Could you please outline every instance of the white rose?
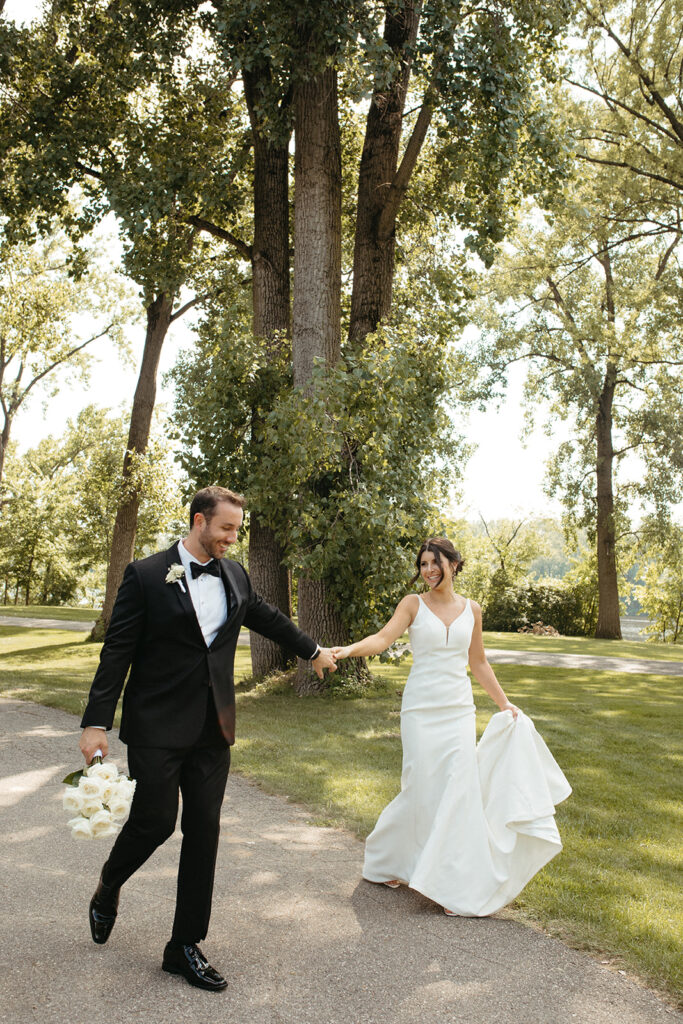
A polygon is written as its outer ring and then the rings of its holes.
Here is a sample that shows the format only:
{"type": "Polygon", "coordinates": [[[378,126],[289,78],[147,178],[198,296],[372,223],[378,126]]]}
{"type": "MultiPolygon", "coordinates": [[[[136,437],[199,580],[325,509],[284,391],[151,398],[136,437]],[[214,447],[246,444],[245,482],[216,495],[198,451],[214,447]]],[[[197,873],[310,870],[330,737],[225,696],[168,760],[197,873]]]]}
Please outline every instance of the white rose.
{"type": "Polygon", "coordinates": [[[118,776],[118,769],[114,762],[94,763],[85,770],[89,778],[95,777],[110,781],[114,781],[118,776]]]}
{"type": "Polygon", "coordinates": [[[86,817],[90,818],[103,809],[103,803],[101,799],[93,797],[84,797],[83,803],[81,809],[81,814],[86,817]]]}
{"type": "Polygon", "coordinates": [[[131,802],[136,788],[136,781],[123,776],[117,781],[115,792],[116,796],[121,797],[131,802]]]}
{"type": "Polygon", "coordinates": [[[108,780],[104,780],[104,785],[101,796],[101,800],[105,805],[109,803],[116,790],[115,784],[108,780]]]}
{"type": "Polygon", "coordinates": [[[62,804],[64,810],[71,814],[80,814],[84,803],[84,796],[80,791],[78,787],[70,786],[66,786],[63,791],[62,804]]]}
{"type": "Polygon", "coordinates": [[[112,819],[112,815],[106,810],[100,810],[89,819],[90,828],[92,832],[93,838],[103,838],[115,834],[118,830],[112,819]]]}
{"type": "Polygon", "coordinates": [[[80,816],[68,821],[72,829],[72,837],[79,839],[94,839],[89,819],[80,816]]]}
{"type": "Polygon", "coordinates": [[[91,798],[102,799],[102,795],[106,785],[105,780],[95,776],[91,777],[83,775],[79,781],[79,790],[83,793],[84,797],[91,798]]]}
{"type": "Polygon", "coordinates": [[[113,819],[120,821],[127,817],[130,810],[130,800],[122,796],[115,794],[110,800],[108,804],[109,810],[113,819]]]}

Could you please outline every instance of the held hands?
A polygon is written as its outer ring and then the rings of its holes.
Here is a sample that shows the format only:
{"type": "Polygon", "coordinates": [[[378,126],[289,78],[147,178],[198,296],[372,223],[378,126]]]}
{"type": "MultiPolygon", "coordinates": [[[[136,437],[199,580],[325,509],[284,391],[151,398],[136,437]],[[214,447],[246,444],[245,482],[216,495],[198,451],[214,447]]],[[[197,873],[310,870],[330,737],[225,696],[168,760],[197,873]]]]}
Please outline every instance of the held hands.
{"type": "Polygon", "coordinates": [[[336,671],[336,660],[331,648],[320,647],[318,654],[311,663],[319,679],[323,679],[324,669],[329,669],[330,673],[336,671]]]}
{"type": "Polygon", "coordinates": [[[350,653],[351,648],[349,644],[349,646],[339,646],[331,648],[331,653],[336,660],[339,660],[347,658],[351,656],[350,653]]]}
{"type": "Polygon", "coordinates": [[[79,746],[88,766],[92,761],[96,751],[100,750],[103,758],[108,754],[108,743],[106,730],[100,728],[90,727],[85,727],[80,738],[79,746]]]}

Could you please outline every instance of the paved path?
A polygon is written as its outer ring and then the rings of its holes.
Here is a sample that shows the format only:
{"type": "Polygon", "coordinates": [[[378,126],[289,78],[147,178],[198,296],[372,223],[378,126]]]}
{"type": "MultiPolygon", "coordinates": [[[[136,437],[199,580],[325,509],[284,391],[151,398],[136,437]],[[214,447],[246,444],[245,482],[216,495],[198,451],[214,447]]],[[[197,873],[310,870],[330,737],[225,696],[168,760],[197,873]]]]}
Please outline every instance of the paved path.
{"type": "MultiPolygon", "coordinates": [[[[514,651],[488,648],[486,653],[491,664],[512,664],[547,667],[560,667],[622,672],[632,674],[654,674],[683,676],[683,662],[665,661],[650,659],[615,658],[589,655],[526,651],[514,651]]],[[[7,616],[0,615],[0,625],[11,625],[31,627],[64,629],[85,632],[90,631],[94,623],[7,616]]],[[[248,632],[242,631],[238,641],[242,646],[249,643],[248,632]]]]}
{"type": "Polygon", "coordinates": [[[620,672],[631,674],[649,674],[683,676],[683,662],[656,660],[658,659],[610,657],[598,655],[566,654],[562,653],[526,651],[515,651],[487,648],[487,658],[493,664],[517,664],[548,667],[562,667],[570,669],[585,669],[620,672]]]}
{"type": "MultiPolygon", "coordinates": [[[[683,1022],[683,1016],[630,979],[540,933],[501,916],[485,919],[450,919],[426,899],[404,889],[394,891],[361,881],[362,845],[346,832],[310,825],[305,811],[234,776],[230,778],[223,814],[213,918],[205,950],[231,981],[225,994],[203,993],[160,971],[160,957],[171,925],[179,838],[177,832],[124,887],[118,922],[106,947],[92,944],[85,910],[110,841],[79,843],[68,836],[58,780],[77,764],[78,719],[63,712],[13,700],[0,700],[0,853],[3,887],[0,903],[0,1021],[10,1024],[126,1024],[141,1020],[154,1024],[193,1024],[208,1020],[238,1024],[509,1024],[657,1024],[683,1022]]],[[[114,739],[112,755],[123,765],[123,747],[114,739]]]]}

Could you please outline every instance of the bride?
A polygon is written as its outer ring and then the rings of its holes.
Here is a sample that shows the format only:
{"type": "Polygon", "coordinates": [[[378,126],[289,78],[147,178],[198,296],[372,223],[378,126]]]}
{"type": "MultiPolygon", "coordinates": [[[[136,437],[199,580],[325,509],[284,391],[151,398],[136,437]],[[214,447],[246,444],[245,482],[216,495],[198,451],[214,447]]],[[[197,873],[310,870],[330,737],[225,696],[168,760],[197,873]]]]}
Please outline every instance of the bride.
{"type": "Polygon", "coordinates": [[[403,763],[400,792],[381,814],[366,843],[363,878],[395,887],[403,883],[429,897],[452,916],[488,916],[513,900],[538,870],[563,848],[554,819],[555,806],[570,794],[571,788],[530,719],[509,702],[487,660],[483,645],[481,607],[454,591],[453,580],[463,567],[463,560],[448,538],[437,537],[424,541],[417,555],[414,583],[420,576],[429,589],[425,596],[407,595],[401,600],[389,622],[379,632],[332,652],[337,659],[377,655],[408,630],[414,661],[404,690],[401,713],[403,763]],[[475,707],[467,670],[468,663],[473,675],[501,711],[492,718],[477,746],[475,728],[475,707]]]}

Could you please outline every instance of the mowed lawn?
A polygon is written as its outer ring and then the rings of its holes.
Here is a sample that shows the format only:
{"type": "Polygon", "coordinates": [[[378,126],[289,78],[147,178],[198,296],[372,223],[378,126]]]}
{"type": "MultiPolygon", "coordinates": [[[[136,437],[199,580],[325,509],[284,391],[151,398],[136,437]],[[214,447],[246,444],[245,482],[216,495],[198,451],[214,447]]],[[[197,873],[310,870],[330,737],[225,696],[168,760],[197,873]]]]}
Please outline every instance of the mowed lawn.
{"type": "Polygon", "coordinates": [[[99,610],[77,606],[14,605],[10,606],[0,605],[0,616],[16,618],[37,618],[86,622],[96,621],[100,613],[99,610]]]}
{"type": "MultiPolygon", "coordinates": [[[[529,714],[564,770],[575,792],[556,812],[565,850],[532,881],[506,913],[541,923],[551,933],[645,979],[683,1002],[683,902],[681,841],[683,818],[683,779],[682,678],[653,675],[629,675],[610,672],[499,666],[496,671],[509,697],[529,714]]],[[[238,737],[233,764],[236,771],[309,807],[316,823],[347,827],[363,838],[370,830],[381,808],[398,792],[401,760],[399,721],[401,694],[410,663],[395,666],[374,665],[376,688],[363,698],[296,698],[285,684],[241,687],[238,698],[238,737]]],[[[43,703],[80,714],[100,649],[74,633],[0,626],[0,694],[43,703]]],[[[475,684],[480,732],[495,709],[475,684]]],[[[237,659],[238,676],[246,678],[250,670],[248,648],[240,647],[237,659]]],[[[636,644],[638,657],[648,657],[650,645],[636,644]]]]}

